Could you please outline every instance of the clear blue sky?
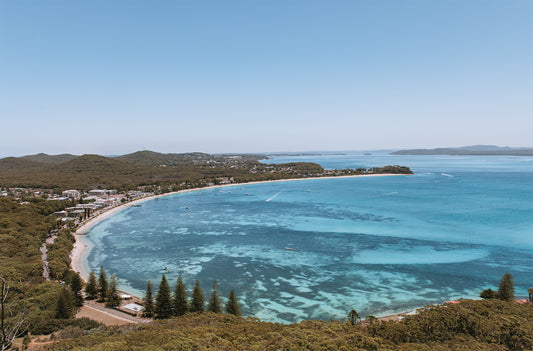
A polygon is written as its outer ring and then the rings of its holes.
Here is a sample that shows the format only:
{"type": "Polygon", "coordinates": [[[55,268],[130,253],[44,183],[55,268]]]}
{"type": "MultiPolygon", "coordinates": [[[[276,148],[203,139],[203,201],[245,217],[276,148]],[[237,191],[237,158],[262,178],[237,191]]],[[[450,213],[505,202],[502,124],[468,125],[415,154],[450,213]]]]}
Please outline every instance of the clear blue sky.
{"type": "Polygon", "coordinates": [[[122,0],[53,1],[0,0],[0,156],[15,156],[40,152],[119,154],[145,149],[163,152],[250,152],[432,147],[490,144],[533,147],[533,0],[319,0],[196,0],[148,1],[122,0]]]}

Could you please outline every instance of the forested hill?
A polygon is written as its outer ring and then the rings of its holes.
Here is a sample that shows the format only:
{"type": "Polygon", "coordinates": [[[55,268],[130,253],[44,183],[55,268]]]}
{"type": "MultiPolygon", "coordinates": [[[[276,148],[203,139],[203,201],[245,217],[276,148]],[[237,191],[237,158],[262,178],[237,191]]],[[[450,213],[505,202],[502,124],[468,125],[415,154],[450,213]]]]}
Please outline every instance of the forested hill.
{"type": "Polygon", "coordinates": [[[50,163],[57,164],[61,163],[77,158],[78,156],[70,154],[50,155],[43,153],[39,153],[39,154],[23,156],[22,159],[24,159],[37,162],[46,163],[50,163]]]}
{"type": "Polygon", "coordinates": [[[447,155],[470,156],[533,156],[533,148],[519,148],[501,147],[490,145],[475,145],[473,146],[468,146],[456,148],[447,148],[425,149],[419,149],[401,150],[390,153],[396,155],[447,155]]]}
{"type": "Polygon", "coordinates": [[[255,154],[221,155],[213,155],[199,152],[189,153],[167,153],[167,154],[144,150],[120,156],[114,157],[115,159],[132,163],[153,166],[179,166],[212,162],[226,162],[231,160],[250,161],[252,162],[268,158],[264,155],[255,154]]]}
{"type": "MultiPolygon", "coordinates": [[[[0,187],[46,188],[59,190],[72,189],[86,190],[96,188],[132,189],[142,185],[157,185],[169,190],[179,190],[185,188],[199,187],[211,184],[230,183],[318,176],[324,175],[324,169],[319,165],[314,163],[264,164],[258,161],[267,157],[263,155],[244,154],[234,155],[212,155],[201,153],[173,154],[165,154],[148,151],[140,151],[131,154],[115,157],[106,157],[98,155],[87,155],[77,156],[65,154],[52,156],[41,154],[17,158],[11,157],[0,159],[0,187]]],[[[340,175],[390,172],[394,173],[411,174],[409,168],[397,166],[388,166],[383,168],[338,171],[334,175],[340,175]]]]}

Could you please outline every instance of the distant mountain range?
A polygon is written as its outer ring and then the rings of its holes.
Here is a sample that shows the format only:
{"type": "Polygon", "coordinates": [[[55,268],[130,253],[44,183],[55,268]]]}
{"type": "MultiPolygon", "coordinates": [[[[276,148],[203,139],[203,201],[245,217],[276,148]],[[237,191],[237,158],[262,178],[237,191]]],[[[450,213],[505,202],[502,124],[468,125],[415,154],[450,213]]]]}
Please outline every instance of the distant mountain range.
{"type": "Polygon", "coordinates": [[[470,155],[489,156],[533,156],[533,148],[521,148],[501,147],[493,145],[472,145],[474,146],[469,146],[454,148],[419,149],[401,150],[390,153],[393,155],[456,155],[460,156],[462,155],[466,156],[470,155]]]}

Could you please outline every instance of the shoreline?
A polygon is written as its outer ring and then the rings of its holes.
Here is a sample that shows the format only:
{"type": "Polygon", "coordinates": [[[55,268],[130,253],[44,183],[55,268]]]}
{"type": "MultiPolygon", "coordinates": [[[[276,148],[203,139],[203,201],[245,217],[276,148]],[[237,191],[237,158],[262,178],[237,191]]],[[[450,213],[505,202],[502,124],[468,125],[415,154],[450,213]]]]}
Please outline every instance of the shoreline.
{"type": "MultiPolygon", "coordinates": [[[[84,238],[89,232],[91,228],[102,221],[131,206],[140,204],[144,202],[167,196],[184,193],[236,186],[254,185],[258,184],[312,180],[346,178],[367,177],[404,176],[408,174],[366,174],[362,175],[329,176],[323,177],[294,178],[273,180],[257,181],[242,183],[236,183],[216,185],[198,188],[180,190],[163,194],[153,195],[147,196],[106,209],[82,223],[79,228],[75,231],[75,240],[74,247],[71,253],[71,267],[73,271],[77,272],[84,281],[87,282],[91,271],[88,266],[87,258],[93,248],[89,240],[84,238]]],[[[390,313],[376,317],[381,320],[398,320],[406,315],[414,312],[413,310],[409,310],[391,314],[390,313]]],[[[121,289],[120,291],[130,294],[136,298],[142,299],[133,292],[121,289]]]]}
{"type": "Polygon", "coordinates": [[[158,198],[177,194],[205,190],[235,186],[254,185],[259,184],[311,180],[348,178],[365,177],[403,176],[409,174],[393,174],[385,173],[383,174],[370,174],[320,177],[294,178],[274,180],[256,181],[244,183],[234,183],[208,186],[199,188],[187,189],[156,195],[152,195],[121,204],[107,209],[86,221],[81,223],[81,225],[75,232],[75,240],[74,247],[71,253],[71,267],[73,271],[77,272],[84,281],[88,281],[90,271],[87,264],[87,258],[92,248],[87,241],[82,238],[87,235],[89,230],[95,225],[120,211],[133,205],[158,198]]]}

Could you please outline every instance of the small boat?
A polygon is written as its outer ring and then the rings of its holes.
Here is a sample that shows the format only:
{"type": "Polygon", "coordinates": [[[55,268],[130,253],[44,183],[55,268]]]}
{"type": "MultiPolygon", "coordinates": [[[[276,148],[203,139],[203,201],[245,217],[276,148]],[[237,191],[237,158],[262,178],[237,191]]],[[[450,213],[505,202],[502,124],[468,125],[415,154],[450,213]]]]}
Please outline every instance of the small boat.
{"type": "Polygon", "coordinates": [[[312,191],[308,189],[307,192],[311,192],[312,191]]]}
{"type": "Polygon", "coordinates": [[[285,250],[293,250],[293,249],[289,247],[285,247],[285,250]]]}

